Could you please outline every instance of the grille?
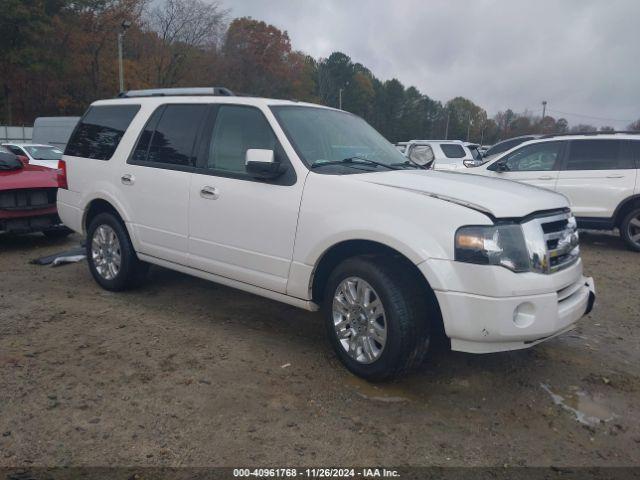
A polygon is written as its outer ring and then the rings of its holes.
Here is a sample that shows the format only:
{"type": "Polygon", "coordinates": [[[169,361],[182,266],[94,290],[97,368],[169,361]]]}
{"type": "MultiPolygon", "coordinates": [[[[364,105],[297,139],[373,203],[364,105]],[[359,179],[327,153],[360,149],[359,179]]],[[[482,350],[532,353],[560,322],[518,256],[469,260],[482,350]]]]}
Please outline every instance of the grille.
{"type": "Polygon", "coordinates": [[[579,259],[579,254],[577,226],[575,219],[569,210],[564,210],[536,216],[522,224],[523,231],[526,239],[533,271],[547,274],[556,272],[568,267],[579,259]]]}
{"type": "Polygon", "coordinates": [[[571,265],[578,259],[579,255],[577,225],[575,219],[571,213],[564,212],[560,214],[547,217],[541,217],[539,220],[542,230],[543,236],[547,251],[547,270],[549,274],[563,269],[571,265]]]}
{"type": "Polygon", "coordinates": [[[0,209],[5,210],[24,210],[45,208],[49,206],[53,206],[56,202],[56,188],[45,188],[41,189],[20,189],[16,190],[0,191],[0,209]]]}

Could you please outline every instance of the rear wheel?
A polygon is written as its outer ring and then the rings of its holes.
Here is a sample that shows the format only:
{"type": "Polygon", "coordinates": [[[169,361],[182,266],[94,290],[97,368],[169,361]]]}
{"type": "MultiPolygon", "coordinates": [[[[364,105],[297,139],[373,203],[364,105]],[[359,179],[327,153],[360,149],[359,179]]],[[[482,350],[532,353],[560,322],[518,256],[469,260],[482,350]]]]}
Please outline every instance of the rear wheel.
{"type": "Polygon", "coordinates": [[[111,213],[101,213],[92,220],[88,229],[86,246],[89,268],[95,280],[105,289],[115,291],[124,290],[136,286],[144,279],[148,266],[137,258],[126,229],[120,220],[111,213]]]}
{"type": "Polygon", "coordinates": [[[421,364],[427,352],[430,338],[430,324],[428,302],[423,289],[414,277],[385,257],[356,257],[343,261],[332,273],[327,284],[323,306],[328,335],[336,354],[348,369],[355,374],[371,381],[380,381],[400,375],[421,364]]]}
{"type": "Polygon", "coordinates": [[[635,205],[629,213],[624,218],[620,226],[620,233],[622,238],[630,249],[636,251],[640,251],[640,205],[635,205]]]}

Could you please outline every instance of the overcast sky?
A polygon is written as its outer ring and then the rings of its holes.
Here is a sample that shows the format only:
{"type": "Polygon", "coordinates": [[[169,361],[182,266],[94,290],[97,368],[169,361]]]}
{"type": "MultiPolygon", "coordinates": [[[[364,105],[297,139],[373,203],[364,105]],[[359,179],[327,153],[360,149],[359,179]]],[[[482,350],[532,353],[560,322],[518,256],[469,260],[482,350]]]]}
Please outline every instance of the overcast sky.
{"type": "Polygon", "coordinates": [[[509,107],[520,113],[526,109],[540,115],[542,100],[548,100],[548,112],[557,117],[565,116],[571,124],[586,123],[624,128],[631,121],[640,117],[640,0],[394,0],[224,0],[223,4],[231,9],[231,17],[250,16],[273,24],[289,33],[293,47],[317,57],[324,57],[337,50],[368,67],[380,79],[398,78],[405,86],[415,85],[421,92],[443,102],[455,96],[467,97],[483,107],[492,115],[509,107]],[[557,113],[558,111],[597,117],[593,118],[557,113]]]}

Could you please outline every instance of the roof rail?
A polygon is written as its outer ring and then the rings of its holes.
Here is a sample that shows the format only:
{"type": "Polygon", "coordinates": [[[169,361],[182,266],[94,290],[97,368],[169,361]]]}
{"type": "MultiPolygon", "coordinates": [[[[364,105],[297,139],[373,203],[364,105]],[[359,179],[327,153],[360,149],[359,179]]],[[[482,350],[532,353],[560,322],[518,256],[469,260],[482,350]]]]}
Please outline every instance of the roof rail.
{"type": "Polygon", "coordinates": [[[594,132],[582,132],[550,134],[540,135],[539,139],[567,136],[577,136],[581,135],[590,136],[604,135],[615,134],[627,134],[640,135],[640,131],[598,131],[594,132]]]}
{"type": "Polygon", "coordinates": [[[118,98],[152,97],[157,96],[234,96],[234,93],[229,89],[222,87],[196,87],[192,88],[188,87],[186,88],[164,88],[154,89],[132,90],[121,92],[118,96],[118,98]]]}

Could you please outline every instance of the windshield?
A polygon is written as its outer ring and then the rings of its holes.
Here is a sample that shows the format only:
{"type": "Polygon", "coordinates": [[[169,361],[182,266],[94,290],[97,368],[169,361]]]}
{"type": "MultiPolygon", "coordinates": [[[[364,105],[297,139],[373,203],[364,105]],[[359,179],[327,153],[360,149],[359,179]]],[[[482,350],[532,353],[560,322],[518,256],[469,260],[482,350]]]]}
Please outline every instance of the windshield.
{"type": "Polygon", "coordinates": [[[24,146],[23,148],[28,152],[30,156],[36,160],[60,160],[62,156],[63,152],[59,149],[55,147],[51,146],[24,146]]]}
{"type": "Polygon", "coordinates": [[[393,145],[362,119],[352,114],[323,108],[300,106],[272,106],[272,111],[298,154],[308,167],[328,163],[327,169],[318,169],[325,173],[333,173],[337,170],[341,173],[359,173],[359,171],[369,171],[382,170],[376,163],[390,166],[409,165],[406,157],[393,145]],[[346,159],[360,159],[372,161],[371,163],[359,162],[334,165],[328,162],[339,162],[346,159]]]}
{"type": "Polygon", "coordinates": [[[533,139],[535,137],[520,137],[516,138],[505,140],[498,143],[493,146],[486,151],[484,156],[487,157],[493,156],[507,151],[526,141],[533,139]]]}

